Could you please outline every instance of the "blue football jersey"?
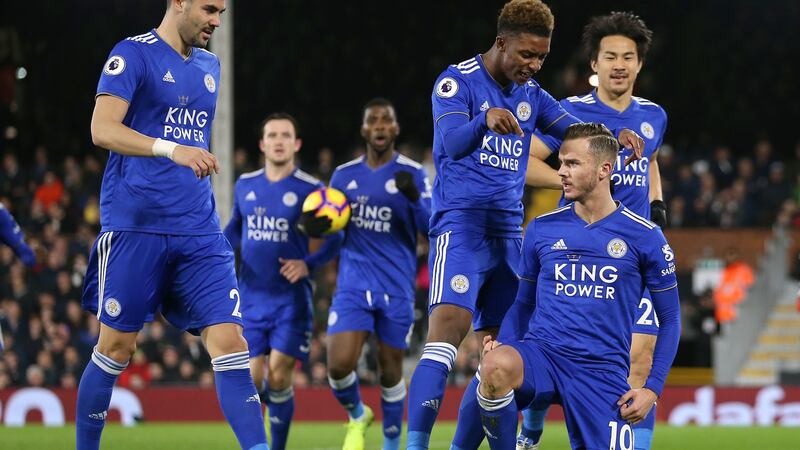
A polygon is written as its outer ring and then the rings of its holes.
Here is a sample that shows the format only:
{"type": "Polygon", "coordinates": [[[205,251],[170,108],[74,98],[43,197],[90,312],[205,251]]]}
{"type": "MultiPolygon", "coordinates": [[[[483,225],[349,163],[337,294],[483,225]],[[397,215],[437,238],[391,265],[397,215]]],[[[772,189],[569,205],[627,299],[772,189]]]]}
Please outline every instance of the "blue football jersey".
{"type": "Polygon", "coordinates": [[[594,369],[628,372],[631,329],[644,286],[655,292],[671,289],[677,285],[673,252],[658,226],[636,214],[620,204],[612,214],[588,226],[574,211],[574,203],[538,217],[531,222],[525,233],[520,268],[520,278],[536,284],[536,308],[528,324],[526,339],[534,339],[551,350],[594,369]]]}
{"type": "Polygon", "coordinates": [[[225,229],[225,234],[234,248],[240,247],[239,286],[244,290],[265,292],[271,300],[292,302],[297,296],[293,295],[297,289],[310,289],[310,282],[307,277],[292,285],[280,272],[281,264],[278,259],[305,259],[309,254],[309,238],[295,227],[302,210],[303,201],[310,193],[323,186],[322,182],[297,168],[290,176],[273,183],[266,178],[264,169],[239,176],[234,189],[234,205],[231,220],[225,229]]]}
{"type": "Polygon", "coordinates": [[[554,98],[533,81],[520,85],[513,83],[504,88],[495,81],[484,67],[482,59],[479,55],[461,63],[448,67],[437,79],[432,96],[432,105],[434,125],[433,154],[437,175],[434,180],[432,204],[431,235],[437,235],[450,230],[466,230],[494,236],[519,237],[523,220],[522,200],[531,136],[536,128],[546,131],[555,123],[568,115],[554,98]],[[436,124],[443,117],[452,114],[463,114],[472,119],[483,112],[495,107],[506,109],[514,113],[525,136],[501,135],[489,130],[481,137],[479,146],[467,156],[456,161],[445,153],[442,133],[436,124]]]}
{"type": "MultiPolygon", "coordinates": [[[[153,31],[125,39],[115,46],[103,69],[97,89],[97,95],[111,95],[125,100],[129,105],[123,124],[146,136],[163,139],[208,150],[220,76],[219,61],[213,53],[194,47],[190,56],[186,59],[166,43],[153,31]]],[[[191,169],[180,166],[166,158],[126,156],[112,150],[103,177],[100,201],[102,231],[135,231],[165,234],[198,235],[218,233],[220,228],[209,177],[198,179],[191,169]]]]}
{"type": "MultiPolygon", "coordinates": [[[[646,143],[642,159],[636,160],[625,166],[625,159],[632,154],[632,150],[622,148],[619,152],[611,180],[614,184],[613,198],[621,202],[632,211],[648,219],[650,218],[649,179],[649,164],[662,143],[667,125],[667,115],[663,108],[656,103],[636,96],[626,110],[620,112],[604,104],[596,95],[596,90],[584,96],[572,96],[560,101],[564,109],[585,122],[601,122],[611,130],[627,128],[639,134],[646,143]]],[[[553,151],[557,152],[561,144],[560,140],[537,132],[537,136],[553,151]]],[[[562,195],[561,205],[567,204],[562,195]]]]}
{"type": "Polygon", "coordinates": [[[336,168],[329,184],[344,193],[351,205],[352,213],[340,254],[337,289],[345,289],[377,291],[410,299],[414,299],[414,284],[417,265],[416,246],[418,233],[426,234],[430,213],[430,184],[421,165],[398,153],[391,161],[376,169],[370,168],[366,163],[366,157],[360,157],[336,168]],[[420,199],[413,204],[395,186],[394,175],[400,171],[410,172],[421,194],[420,199]]]}

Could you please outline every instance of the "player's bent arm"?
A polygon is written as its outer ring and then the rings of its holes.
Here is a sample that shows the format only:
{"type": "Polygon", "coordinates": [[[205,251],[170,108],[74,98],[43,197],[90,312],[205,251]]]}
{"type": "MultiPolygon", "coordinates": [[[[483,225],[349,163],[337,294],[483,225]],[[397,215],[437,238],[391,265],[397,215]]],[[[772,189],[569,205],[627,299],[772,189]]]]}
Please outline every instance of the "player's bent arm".
{"type": "Polygon", "coordinates": [[[680,316],[680,302],[677,284],[665,290],[651,290],[652,300],[659,322],[659,330],[653,357],[652,369],[644,387],[654,392],[657,396],[661,395],[667,375],[676,355],[680,338],[681,329],[680,316]]]}
{"type": "Polygon", "coordinates": [[[344,239],[344,231],[339,231],[339,232],[328,235],[324,239],[323,243],[317,251],[306,256],[304,260],[308,268],[309,272],[313,272],[315,269],[328,262],[338,255],[340,249],[344,239]]]}
{"type": "Polygon", "coordinates": [[[209,175],[212,171],[219,173],[218,165],[215,157],[210,153],[198,147],[186,146],[146,136],[122,124],[129,106],[127,101],[111,95],[99,95],[96,100],[91,123],[92,140],[95,145],[124,155],[145,157],[162,156],[167,156],[178,164],[192,169],[198,177],[209,175]]]}
{"type": "Polygon", "coordinates": [[[121,154],[132,156],[153,156],[153,146],[155,139],[141,134],[126,126],[122,123],[128,110],[129,105],[127,101],[111,95],[99,95],[96,99],[95,106],[91,122],[91,132],[93,142],[96,146],[114,151],[121,154]]]}
{"type": "Polygon", "coordinates": [[[543,141],[535,135],[531,137],[531,142],[529,154],[529,159],[525,178],[526,184],[530,186],[551,189],[562,189],[561,180],[556,170],[552,168],[545,162],[547,158],[551,156],[552,152],[543,141]]]}
{"type": "Polygon", "coordinates": [[[496,340],[502,343],[522,340],[528,329],[528,325],[536,307],[536,282],[524,278],[520,278],[519,285],[515,301],[506,313],[500,327],[496,340]]]}
{"type": "Polygon", "coordinates": [[[486,112],[482,112],[470,120],[467,113],[451,112],[443,115],[436,119],[436,127],[438,132],[441,133],[443,145],[445,152],[451,159],[458,160],[464,158],[470,154],[479,147],[481,137],[485,134],[488,129],[486,122],[486,112]]]}

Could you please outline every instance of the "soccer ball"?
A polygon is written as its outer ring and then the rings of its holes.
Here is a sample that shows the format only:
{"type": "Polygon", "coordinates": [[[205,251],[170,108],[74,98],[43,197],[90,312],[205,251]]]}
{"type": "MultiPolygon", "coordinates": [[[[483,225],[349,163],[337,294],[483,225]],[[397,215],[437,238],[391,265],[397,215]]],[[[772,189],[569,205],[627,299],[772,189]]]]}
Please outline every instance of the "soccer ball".
{"type": "Polygon", "coordinates": [[[350,205],[345,195],[341,191],[328,187],[318,189],[309,194],[304,201],[302,208],[303,212],[315,211],[315,216],[326,216],[331,219],[332,223],[331,227],[325,234],[335,233],[343,229],[347,226],[351,213],[350,205]]]}

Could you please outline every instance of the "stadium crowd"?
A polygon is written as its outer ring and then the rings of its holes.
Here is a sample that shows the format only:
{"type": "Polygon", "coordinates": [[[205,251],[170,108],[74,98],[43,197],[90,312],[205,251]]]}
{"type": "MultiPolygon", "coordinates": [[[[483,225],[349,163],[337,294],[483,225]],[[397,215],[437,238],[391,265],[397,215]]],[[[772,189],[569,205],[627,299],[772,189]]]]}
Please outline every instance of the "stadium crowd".
{"type": "MultiPolygon", "coordinates": [[[[81,290],[88,263],[87,255],[99,229],[98,197],[105,157],[102,151],[85,152],[82,156],[64,156],[41,145],[31,151],[15,147],[16,130],[2,123],[3,127],[2,164],[0,171],[0,199],[17,220],[38,258],[35,266],[27,269],[7,246],[0,247],[0,322],[6,348],[0,356],[0,389],[13,386],[38,386],[75,388],[100,331],[97,320],[81,309],[81,290]]],[[[729,146],[719,145],[701,153],[663,145],[659,157],[665,199],[669,206],[670,228],[702,227],[768,227],[776,223],[800,229],[800,142],[788,164],[780,161],[768,138],[757,139],[752,151],[735,153],[729,146]]],[[[210,362],[198,338],[175,330],[160,318],[145,327],[138,340],[138,349],[118,385],[131,388],[180,383],[196,383],[202,386],[214,386],[210,362]]],[[[298,368],[296,386],[327,386],[325,343],[326,319],[336,281],[335,263],[329,263],[314,274],[315,325],[309,361],[298,368]]],[[[417,281],[416,322],[410,353],[416,354],[424,341],[428,283],[427,244],[424,240],[418,247],[419,263],[417,281]]],[[[687,341],[710,330],[702,324],[709,313],[709,298],[695,298],[686,288],[682,293],[684,305],[684,337],[687,341]]],[[[359,148],[340,156],[327,147],[305,155],[316,155],[316,161],[304,161],[303,168],[326,182],[336,165],[363,151],[359,148]]],[[[466,384],[478,365],[478,348],[473,339],[466,340],[451,376],[451,383],[466,384]]],[[[245,148],[238,148],[234,158],[236,175],[258,168],[260,163],[245,148]]],[[[372,345],[358,371],[365,384],[378,383],[372,345]]],[[[402,151],[421,163],[434,176],[430,150],[400,146],[402,151]]],[[[698,363],[691,345],[678,352],[677,365],[698,363]]]]}

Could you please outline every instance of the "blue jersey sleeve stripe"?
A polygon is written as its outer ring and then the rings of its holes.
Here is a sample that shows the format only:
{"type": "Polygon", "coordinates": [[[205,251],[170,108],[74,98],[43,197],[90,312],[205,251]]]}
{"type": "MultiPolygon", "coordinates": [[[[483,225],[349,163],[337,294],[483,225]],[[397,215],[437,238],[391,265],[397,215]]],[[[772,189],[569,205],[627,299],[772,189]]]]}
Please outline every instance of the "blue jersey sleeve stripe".
{"type": "Polygon", "coordinates": [[[553,126],[560,121],[560,120],[569,115],[569,113],[565,112],[541,130],[539,130],[543,133],[544,133],[553,126]]]}
{"type": "Polygon", "coordinates": [[[652,292],[662,292],[670,290],[677,287],[678,286],[677,282],[666,288],[660,288],[656,289],[648,287],[648,289],[652,292]]]}
{"type": "Polygon", "coordinates": [[[441,115],[435,119],[435,122],[437,122],[442,118],[448,115],[455,114],[462,114],[468,117],[470,117],[469,113],[460,111],[450,111],[452,112],[448,112],[441,115]]]}
{"type": "Polygon", "coordinates": [[[98,92],[95,96],[95,100],[96,99],[101,96],[106,95],[114,97],[122,100],[126,102],[126,103],[130,103],[130,100],[118,94],[112,92],[104,91],[100,91],[102,92],[98,92]]]}

